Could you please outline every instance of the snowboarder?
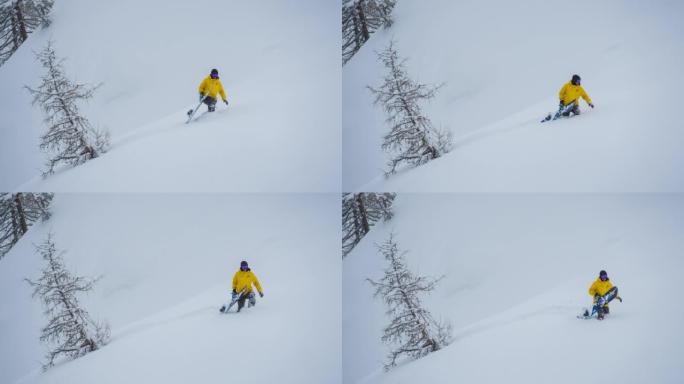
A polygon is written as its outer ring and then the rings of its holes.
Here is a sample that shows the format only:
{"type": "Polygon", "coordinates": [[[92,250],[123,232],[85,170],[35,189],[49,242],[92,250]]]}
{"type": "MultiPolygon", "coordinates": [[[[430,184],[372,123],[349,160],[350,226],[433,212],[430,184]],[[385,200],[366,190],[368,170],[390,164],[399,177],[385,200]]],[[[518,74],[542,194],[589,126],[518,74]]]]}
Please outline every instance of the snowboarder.
{"type": "MultiPolygon", "coordinates": [[[[261,285],[256,277],[249,267],[247,261],[242,260],[240,264],[240,269],[235,274],[232,281],[232,298],[233,302],[237,302],[238,306],[237,312],[239,312],[244,306],[246,300],[248,303],[248,307],[253,307],[256,303],[255,295],[252,289],[252,285],[254,285],[259,293],[260,297],[264,296],[261,285]]],[[[230,305],[224,305],[220,310],[221,313],[226,312],[230,309],[230,305]]]]}
{"type": "Polygon", "coordinates": [[[554,120],[562,116],[569,117],[571,113],[575,115],[580,115],[579,102],[579,97],[583,98],[591,108],[594,108],[592,101],[581,85],[581,79],[579,75],[575,74],[569,82],[563,85],[559,93],[560,102],[558,112],[552,117],[550,113],[543,121],[554,120]]]}
{"type": "Polygon", "coordinates": [[[228,103],[224,89],[219,79],[218,69],[212,69],[210,75],[203,80],[199,86],[199,101],[205,103],[208,107],[208,112],[214,112],[217,101],[217,94],[220,94],[224,103],[228,106],[228,103]]]}
{"type": "Polygon", "coordinates": [[[608,304],[613,298],[617,298],[622,303],[622,299],[617,294],[617,287],[614,287],[605,270],[601,270],[597,279],[593,282],[588,291],[591,296],[593,296],[593,302],[596,309],[598,320],[603,320],[605,314],[609,314],[609,308],[608,304]]]}

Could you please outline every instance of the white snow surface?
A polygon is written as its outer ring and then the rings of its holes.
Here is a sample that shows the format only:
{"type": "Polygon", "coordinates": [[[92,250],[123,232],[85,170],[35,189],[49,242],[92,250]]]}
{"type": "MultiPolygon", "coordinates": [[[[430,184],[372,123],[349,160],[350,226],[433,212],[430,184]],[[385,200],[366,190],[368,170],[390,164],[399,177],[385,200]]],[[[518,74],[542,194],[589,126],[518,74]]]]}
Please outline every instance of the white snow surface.
{"type": "Polygon", "coordinates": [[[339,198],[335,195],[239,195],[64,194],[55,196],[52,220],[34,226],[0,262],[0,382],[9,384],[88,383],[341,383],[341,267],[339,255],[329,250],[339,249],[339,198]],[[112,327],[112,341],[103,348],[74,361],[60,363],[43,374],[39,368],[45,350],[38,340],[40,329],[46,323],[40,302],[31,298],[31,289],[22,279],[39,277],[43,262],[32,245],[43,241],[49,230],[53,233],[57,248],[65,250],[64,260],[76,275],[103,276],[92,291],[80,300],[95,319],[107,319],[112,327]],[[229,298],[232,277],[242,259],[248,260],[264,289],[264,298],[257,297],[257,305],[240,313],[220,314],[217,309],[229,298]]]}
{"type": "Polygon", "coordinates": [[[681,149],[684,133],[679,105],[684,84],[684,22],[684,2],[668,0],[640,1],[543,0],[511,1],[500,0],[472,1],[431,0],[428,7],[423,2],[399,1],[393,13],[395,23],[390,29],[377,31],[355,57],[343,67],[343,187],[345,191],[440,192],[667,192],[684,190],[684,153],[681,149]],[[447,83],[423,109],[434,125],[451,130],[455,139],[454,151],[424,166],[402,171],[386,180],[382,175],[388,156],[380,150],[382,137],[388,130],[383,109],[372,106],[373,98],[366,85],[378,86],[386,71],[374,53],[383,50],[393,38],[411,77],[424,84],[447,83]],[[597,108],[591,109],[581,100],[582,115],[568,120],[539,124],[542,118],[558,108],[558,90],[575,72],[583,78],[582,84],[597,108]]]}
{"type": "Polygon", "coordinates": [[[678,299],[684,292],[680,282],[684,270],[682,226],[684,222],[684,197],[669,195],[424,195],[400,194],[395,201],[395,217],[388,224],[378,224],[343,261],[343,383],[523,383],[538,382],[571,383],[680,383],[684,381],[684,330],[684,310],[678,299]],[[387,263],[373,244],[383,242],[393,230],[408,265],[417,274],[446,277],[423,302],[436,318],[450,320],[454,328],[454,340],[448,347],[415,361],[401,363],[387,373],[381,368],[389,348],[380,341],[383,327],[388,324],[382,299],[373,299],[373,289],[365,278],[379,279],[387,263]],[[611,312],[603,322],[575,318],[592,302],[587,290],[602,268],[606,270],[625,301],[611,303],[611,312]]]}
{"type": "Polygon", "coordinates": [[[198,0],[194,1],[174,0],[73,0],[55,2],[52,27],[34,33],[0,69],[0,190],[88,192],[194,192],[221,191],[238,192],[338,192],[341,183],[340,152],[340,104],[339,1],[302,0],[295,4],[274,0],[253,2],[198,0]],[[47,157],[38,148],[40,135],[45,130],[40,109],[31,106],[31,97],[22,87],[37,86],[44,71],[32,53],[41,50],[51,38],[58,56],[64,57],[67,76],[79,82],[102,85],[90,102],[82,105],[82,111],[94,126],[110,130],[113,146],[106,155],[73,169],[63,170],[43,181],[39,176],[47,157]],[[216,114],[185,126],[187,110],[197,105],[198,85],[213,67],[218,69],[231,106],[219,103],[216,114]]]}

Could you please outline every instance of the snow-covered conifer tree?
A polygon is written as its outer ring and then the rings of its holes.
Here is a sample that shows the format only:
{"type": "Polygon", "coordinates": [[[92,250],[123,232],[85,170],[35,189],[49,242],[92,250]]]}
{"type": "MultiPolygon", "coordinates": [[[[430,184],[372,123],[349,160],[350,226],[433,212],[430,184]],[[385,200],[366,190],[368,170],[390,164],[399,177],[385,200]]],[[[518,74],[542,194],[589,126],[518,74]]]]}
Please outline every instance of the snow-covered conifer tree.
{"type": "Polygon", "coordinates": [[[100,348],[108,342],[110,331],[106,324],[94,322],[80,304],[77,297],[78,293],[90,291],[97,280],[83,277],[73,276],[68,270],[62,258],[62,252],[58,252],[50,235],[43,244],[36,247],[46,263],[41,276],[37,281],[25,280],[34,288],[33,297],[39,296],[45,307],[44,313],[49,319],[48,324],[42,329],[40,340],[49,344],[50,349],[46,357],[48,361],[43,365],[44,370],[51,367],[57,358],[64,357],[70,359],[77,358],[100,348]]]}
{"type": "Polygon", "coordinates": [[[343,0],[342,21],[343,43],[342,49],[343,65],[360,49],[374,31],[382,27],[389,28],[392,24],[391,13],[397,0],[343,0]]]}
{"type": "Polygon", "coordinates": [[[64,163],[74,166],[97,157],[106,150],[109,143],[109,138],[108,134],[100,132],[93,128],[88,120],[79,113],[77,102],[91,98],[96,88],[80,84],[75,84],[66,78],[62,65],[63,59],[58,59],[50,41],[45,49],[36,55],[48,72],[42,77],[42,84],[36,89],[25,87],[34,96],[33,104],[39,104],[45,113],[45,120],[48,130],[41,138],[40,148],[49,152],[48,169],[42,174],[46,176],[53,173],[56,165],[64,163]]]}
{"type": "Polygon", "coordinates": [[[40,27],[45,27],[49,26],[50,22],[49,14],[53,4],[53,0],[0,0],[0,66],[4,63],[19,47],[28,37],[29,34],[40,27]]]}
{"type": "Polygon", "coordinates": [[[434,127],[429,119],[423,114],[419,103],[433,98],[440,86],[429,86],[417,83],[410,79],[404,67],[405,60],[400,59],[397,51],[394,47],[394,42],[390,42],[389,46],[382,52],[378,53],[379,58],[389,71],[382,84],[379,88],[368,87],[375,96],[375,105],[381,104],[388,115],[387,121],[391,128],[384,138],[382,149],[391,154],[392,158],[388,163],[389,169],[385,175],[393,174],[398,166],[405,164],[412,166],[417,166],[437,158],[450,151],[452,144],[452,139],[449,131],[444,131],[434,127]]]}
{"type": "Polygon", "coordinates": [[[343,257],[347,255],[369,231],[371,226],[381,219],[387,221],[392,218],[392,203],[396,195],[393,193],[345,193],[343,196],[343,238],[342,243],[343,257]]]}
{"type": "Polygon", "coordinates": [[[388,369],[395,365],[398,358],[404,355],[412,359],[417,359],[442,348],[450,343],[451,335],[451,325],[434,320],[431,315],[422,305],[419,295],[432,291],[441,278],[435,279],[414,275],[404,263],[403,256],[391,234],[389,239],[378,248],[389,264],[382,279],[378,281],[368,280],[376,289],[375,296],[381,296],[388,308],[387,315],[393,320],[384,330],[382,341],[393,346],[384,369],[388,369]]]}
{"type": "Polygon", "coordinates": [[[27,232],[29,227],[35,222],[39,220],[47,220],[50,216],[49,206],[54,194],[46,193],[17,193],[13,194],[5,193],[0,193],[0,258],[11,249],[22,236],[27,232]]]}

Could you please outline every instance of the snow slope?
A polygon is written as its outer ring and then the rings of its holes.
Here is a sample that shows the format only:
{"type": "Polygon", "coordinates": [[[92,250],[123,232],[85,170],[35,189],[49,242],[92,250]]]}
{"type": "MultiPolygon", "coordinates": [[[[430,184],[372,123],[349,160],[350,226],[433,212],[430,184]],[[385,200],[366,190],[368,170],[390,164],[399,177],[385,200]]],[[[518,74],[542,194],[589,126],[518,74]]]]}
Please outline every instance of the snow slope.
{"type": "Polygon", "coordinates": [[[429,8],[418,2],[398,2],[394,13],[395,23],[391,29],[379,31],[343,69],[343,190],[386,191],[553,192],[621,192],[684,191],[684,155],[680,144],[684,138],[678,105],[684,80],[681,64],[684,59],[684,3],[668,0],[642,2],[613,0],[597,2],[593,1],[529,0],[524,2],[431,0],[429,8]],[[402,172],[387,180],[381,176],[387,157],[380,149],[381,137],[387,130],[384,111],[372,105],[372,96],[365,86],[379,84],[385,71],[373,52],[384,49],[392,37],[396,40],[398,51],[405,58],[408,72],[417,81],[430,84],[447,83],[425,107],[425,111],[435,125],[450,129],[455,136],[455,148],[450,154],[419,168],[402,172]],[[582,117],[543,125],[538,122],[548,113],[557,109],[558,90],[575,73],[581,74],[584,87],[597,107],[592,110],[581,100],[582,117]]]}
{"type": "Polygon", "coordinates": [[[339,200],[333,195],[141,195],[59,194],[55,196],[52,220],[43,224],[36,224],[0,263],[0,371],[0,383],[199,383],[222,382],[281,383],[321,382],[334,383],[341,381],[340,286],[339,237],[339,200]],[[103,277],[94,290],[82,300],[94,317],[108,320],[112,328],[112,342],[105,347],[76,361],[60,364],[43,374],[39,369],[44,350],[38,341],[40,327],[45,324],[40,303],[30,298],[30,287],[21,279],[38,276],[42,259],[34,253],[32,243],[41,242],[48,231],[52,231],[58,248],[66,249],[65,262],[77,274],[103,277]],[[242,259],[246,259],[262,283],[265,296],[257,299],[257,305],[239,314],[220,315],[217,308],[229,297],[232,276],[242,259]]]}
{"type": "Polygon", "coordinates": [[[604,382],[637,383],[680,383],[684,378],[683,331],[684,311],[678,299],[684,291],[679,281],[684,269],[682,227],[684,223],[684,197],[668,195],[422,195],[400,194],[395,201],[395,217],[390,223],[378,225],[343,261],[343,382],[348,383],[471,383],[522,383],[550,381],[557,383],[600,383],[604,382]],[[425,298],[425,304],[435,317],[451,320],[454,327],[454,340],[451,345],[422,359],[404,363],[385,374],[381,366],[389,349],[379,341],[386,323],[383,301],[372,298],[373,290],[364,278],[379,278],[386,264],[373,245],[385,240],[390,231],[394,231],[400,248],[408,251],[406,258],[409,267],[423,275],[447,275],[434,292],[425,298]],[[611,304],[611,314],[602,322],[575,318],[592,301],[586,291],[601,269],[606,269],[625,302],[611,304]]]}
{"type": "Polygon", "coordinates": [[[164,0],[133,1],[75,0],[56,2],[52,27],[36,32],[0,70],[0,190],[81,191],[163,191],[247,191],[251,192],[338,191],[340,183],[340,105],[339,48],[331,42],[339,41],[339,1],[323,2],[306,0],[295,5],[273,0],[256,2],[198,0],[194,1],[164,0]],[[39,136],[44,129],[40,109],[31,107],[29,94],[22,89],[24,85],[36,86],[43,71],[32,52],[40,50],[51,37],[58,55],[66,58],[65,66],[69,77],[85,83],[104,83],[82,111],[96,127],[110,129],[114,146],[108,154],[82,167],[58,173],[44,181],[37,177],[46,157],[38,150],[39,136]],[[216,115],[185,126],[185,112],[197,104],[198,85],[212,68],[217,68],[231,104],[227,110],[221,103],[216,115]]]}

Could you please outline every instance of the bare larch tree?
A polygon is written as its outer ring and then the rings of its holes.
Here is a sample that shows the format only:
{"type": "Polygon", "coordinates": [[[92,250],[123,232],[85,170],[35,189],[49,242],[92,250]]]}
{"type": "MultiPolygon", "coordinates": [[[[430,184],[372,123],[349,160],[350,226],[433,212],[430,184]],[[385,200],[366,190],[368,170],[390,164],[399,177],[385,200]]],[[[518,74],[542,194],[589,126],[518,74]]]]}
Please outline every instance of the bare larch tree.
{"type": "Polygon", "coordinates": [[[34,289],[33,296],[39,296],[45,308],[44,314],[49,318],[48,324],[41,331],[40,341],[50,344],[50,350],[46,356],[47,361],[42,367],[46,369],[54,365],[55,360],[63,356],[69,359],[74,359],[96,350],[105,345],[109,341],[110,330],[106,323],[97,323],[92,320],[89,315],[81,306],[77,297],[78,293],[91,291],[97,279],[73,276],[69,271],[64,263],[62,256],[63,252],[58,252],[50,234],[45,242],[36,248],[47,264],[42,271],[41,277],[36,281],[25,279],[34,289]]]}
{"type": "Polygon", "coordinates": [[[396,194],[392,193],[343,193],[343,210],[342,214],[343,234],[342,245],[343,257],[347,255],[360,241],[370,230],[370,229],[377,221],[381,220],[388,221],[393,217],[392,204],[396,194]]]}
{"type": "Polygon", "coordinates": [[[109,143],[109,138],[108,134],[100,132],[93,128],[88,120],[79,113],[77,101],[90,99],[97,87],[73,83],[65,76],[62,64],[63,60],[57,57],[50,41],[45,49],[36,55],[47,72],[42,78],[42,84],[36,89],[25,87],[33,96],[33,104],[39,104],[45,113],[45,122],[47,126],[47,132],[41,136],[40,148],[48,152],[50,157],[47,163],[47,169],[42,175],[46,176],[53,173],[56,165],[63,163],[74,166],[97,157],[106,150],[109,143]]]}
{"type": "Polygon", "coordinates": [[[53,0],[0,0],[0,65],[2,65],[19,47],[28,37],[31,32],[41,27],[46,28],[50,23],[50,11],[53,5],[53,0]]]}
{"type": "Polygon", "coordinates": [[[45,193],[0,193],[0,259],[4,256],[19,240],[28,230],[31,225],[39,220],[47,220],[50,216],[50,211],[49,209],[53,194],[45,193]]]}
{"type": "Polygon", "coordinates": [[[343,40],[342,51],[343,65],[350,60],[369,38],[373,32],[382,27],[389,28],[392,24],[391,12],[395,5],[396,0],[344,0],[342,10],[342,28],[343,40]]]}
{"type": "Polygon", "coordinates": [[[394,47],[394,42],[390,42],[389,46],[377,55],[388,70],[388,74],[384,78],[383,84],[379,88],[367,87],[375,96],[374,104],[381,104],[388,116],[386,121],[390,126],[390,132],[385,135],[383,139],[382,149],[391,154],[392,158],[388,163],[389,169],[386,173],[387,176],[396,172],[396,168],[400,165],[405,164],[412,166],[417,166],[437,158],[450,151],[452,144],[451,132],[434,127],[428,117],[423,114],[419,103],[433,98],[436,92],[441,86],[429,86],[417,83],[410,79],[404,67],[405,59],[400,59],[397,51],[394,47]]]}
{"type": "Polygon", "coordinates": [[[386,370],[396,365],[396,360],[404,354],[411,359],[416,359],[438,350],[449,344],[451,339],[451,326],[447,323],[436,321],[422,305],[419,295],[430,292],[443,277],[435,279],[414,275],[406,266],[403,259],[404,253],[400,252],[397,244],[391,234],[389,239],[378,248],[389,264],[382,279],[378,281],[368,280],[376,288],[375,297],[381,296],[388,308],[387,315],[393,320],[384,330],[382,341],[396,347],[389,353],[385,366],[386,370]]]}

